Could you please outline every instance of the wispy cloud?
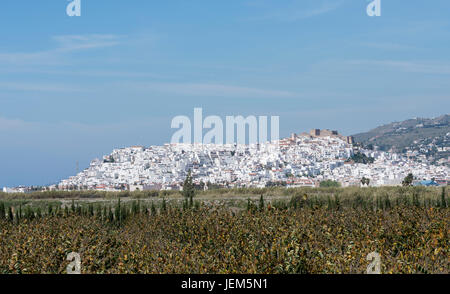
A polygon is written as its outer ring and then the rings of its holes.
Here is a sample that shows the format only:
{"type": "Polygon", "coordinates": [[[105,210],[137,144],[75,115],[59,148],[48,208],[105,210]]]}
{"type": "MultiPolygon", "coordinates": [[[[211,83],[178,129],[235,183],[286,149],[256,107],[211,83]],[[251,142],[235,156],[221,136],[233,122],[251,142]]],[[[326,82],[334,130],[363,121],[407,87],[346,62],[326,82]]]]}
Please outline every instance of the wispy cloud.
{"type": "Polygon", "coordinates": [[[0,118],[0,131],[5,130],[9,130],[13,129],[30,127],[33,124],[31,124],[19,119],[9,119],[1,117],[0,118]]]}
{"type": "Polygon", "coordinates": [[[270,12],[264,13],[260,15],[248,18],[248,20],[255,21],[262,21],[267,20],[288,22],[292,22],[314,17],[329,13],[339,8],[343,3],[343,1],[324,1],[317,3],[319,1],[314,1],[314,6],[312,7],[306,5],[305,1],[294,1],[287,5],[282,9],[270,9],[270,12]]]}
{"type": "Polygon", "coordinates": [[[386,70],[393,70],[412,73],[432,74],[449,75],[450,73],[450,64],[446,64],[429,61],[427,62],[397,61],[395,60],[351,60],[346,62],[348,65],[353,66],[371,68],[381,69],[386,70]]]}
{"type": "Polygon", "coordinates": [[[286,98],[299,96],[292,92],[276,90],[264,89],[238,86],[221,84],[205,83],[127,83],[124,87],[140,91],[153,91],[177,94],[178,95],[198,96],[221,97],[227,97],[231,98],[238,97],[267,98],[286,98]]]}
{"type": "Polygon", "coordinates": [[[76,51],[115,46],[120,44],[122,37],[115,35],[106,35],[94,34],[92,35],[64,35],[51,37],[56,43],[53,48],[34,52],[0,52],[0,64],[21,65],[43,64],[52,65],[64,63],[64,55],[76,51]]]}
{"type": "Polygon", "coordinates": [[[293,13],[290,17],[288,16],[286,20],[294,21],[297,20],[316,16],[328,13],[335,10],[340,7],[342,3],[340,2],[324,2],[326,3],[322,3],[322,5],[318,7],[303,11],[299,11],[295,13],[293,13]]]}
{"type": "Polygon", "coordinates": [[[361,46],[368,47],[368,48],[384,50],[396,51],[413,50],[418,49],[416,47],[397,43],[389,42],[367,42],[363,43],[360,43],[361,46]]]}
{"type": "Polygon", "coordinates": [[[174,77],[171,75],[166,75],[157,73],[120,70],[95,70],[89,69],[84,70],[65,69],[67,70],[38,69],[26,67],[20,68],[12,68],[4,69],[0,68],[0,73],[24,73],[44,75],[63,76],[78,76],[100,78],[142,78],[169,79],[174,77]]]}
{"type": "Polygon", "coordinates": [[[54,36],[53,38],[59,45],[56,50],[61,51],[71,51],[87,49],[101,48],[115,46],[120,44],[121,37],[116,35],[102,35],[94,34],[92,35],[66,35],[54,36]]]}
{"type": "Polygon", "coordinates": [[[36,92],[84,92],[88,90],[84,87],[82,88],[80,87],[75,87],[72,85],[50,83],[41,83],[35,82],[37,83],[21,82],[0,82],[0,90],[5,91],[13,91],[36,92]]]}
{"type": "Polygon", "coordinates": [[[29,53],[25,52],[8,52],[0,53],[0,64],[7,65],[33,65],[40,64],[55,65],[63,63],[60,56],[56,54],[54,54],[55,52],[51,50],[48,51],[30,52],[29,53]]]}

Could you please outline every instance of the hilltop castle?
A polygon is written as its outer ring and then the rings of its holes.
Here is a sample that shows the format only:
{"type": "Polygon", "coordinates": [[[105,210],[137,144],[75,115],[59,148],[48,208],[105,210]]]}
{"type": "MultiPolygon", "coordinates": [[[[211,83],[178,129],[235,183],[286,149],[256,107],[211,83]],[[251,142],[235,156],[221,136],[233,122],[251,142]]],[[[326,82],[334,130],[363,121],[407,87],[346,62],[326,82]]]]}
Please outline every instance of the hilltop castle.
{"type": "MultiPolygon", "coordinates": [[[[354,144],[354,140],[353,136],[344,136],[339,134],[338,131],[334,130],[324,129],[325,130],[317,129],[313,129],[308,133],[302,133],[299,135],[304,136],[309,136],[317,138],[326,137],[332,137],[339,138],[348,143],[349,144],[354,144]]],[[[295,139],[296,135],[297,134],[292,134],[291,139],[295,139]]]]}

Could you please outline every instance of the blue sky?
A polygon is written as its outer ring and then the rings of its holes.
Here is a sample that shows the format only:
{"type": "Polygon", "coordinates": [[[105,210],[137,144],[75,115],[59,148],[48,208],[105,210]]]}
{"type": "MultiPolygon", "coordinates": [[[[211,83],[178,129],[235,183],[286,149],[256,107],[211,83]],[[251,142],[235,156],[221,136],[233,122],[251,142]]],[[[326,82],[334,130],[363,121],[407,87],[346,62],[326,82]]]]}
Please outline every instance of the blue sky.
{"type": "Polygon", "coordinates": [[[333,128],[347,135],[365,131],[382,124],[414,117],[432,117],[447,113],[450,105],[450,2],[441,0],[425,1],[382,0],[382,17],[369,17],[366,13],[367,0],[252,0],[214,1],[82,0],[82,14],[79,18],[66,16],[67,0],[28,1],[2,0],[0,13],[0,186],[33,185],[54,183],[75,173],[77,160],[81,169],[87,167],[91,159],[110,153],[115,148],[133,145],[153,145],[168,142],[174,132],[170,127],[171,119],[178,114],[192,116],[194,107],[202,107],[205,115],[280,115],[280,136],[316,128],[333,128]]]}

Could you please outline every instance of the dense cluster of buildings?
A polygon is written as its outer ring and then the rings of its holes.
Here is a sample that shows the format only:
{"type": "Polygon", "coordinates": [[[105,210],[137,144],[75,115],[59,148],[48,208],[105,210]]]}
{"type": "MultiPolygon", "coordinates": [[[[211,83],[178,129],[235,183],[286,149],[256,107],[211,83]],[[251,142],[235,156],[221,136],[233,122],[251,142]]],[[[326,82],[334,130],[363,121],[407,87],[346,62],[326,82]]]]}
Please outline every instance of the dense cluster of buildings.
{"type": "Polygon", "coordinates": [[[341,136],[336,131],[322,130],[313,130],[309,133],[294,134],[289,138],[262,144],[239,145],[233,144],[218,145],[214,144],[170,144],[147,147],[137,146],[115,150],[109,155],[91,162],[90,167],[75,176],[62,181],[56,188],[62,190],[94,189],[99,190],[181,190],[183,181],[190,169],[195,183],[205,188],[212,187],[264,187],[272,185],[282,185],[290,187],[307,186],[318,186],[321,181],[328,180],[338,181],[343,186],[361,185],[361,178],[369,178],[371,186],[399,185],[407,174],[413,173],[417,180],[434,180],[441,184],[448,184],[449,178],[449,166],[436,166],[415,161],[405,156],[393,153],[360,149],[352,145],[354,138],[341,136]],[[372,164],[355,163],[349,160],[356,151],[374,159],[372,164]]]}
{"type": "Polygon", "coordinates": [[[442,165],[446,164],[450,166],[449,158],[450,156],[450,131],[444,135],[430,138],[429,137],[415,140],[411,146],[407,146],[403,151],[409,157],[417,161],[428,162],[432,162],[437,164],[442,165]]]}

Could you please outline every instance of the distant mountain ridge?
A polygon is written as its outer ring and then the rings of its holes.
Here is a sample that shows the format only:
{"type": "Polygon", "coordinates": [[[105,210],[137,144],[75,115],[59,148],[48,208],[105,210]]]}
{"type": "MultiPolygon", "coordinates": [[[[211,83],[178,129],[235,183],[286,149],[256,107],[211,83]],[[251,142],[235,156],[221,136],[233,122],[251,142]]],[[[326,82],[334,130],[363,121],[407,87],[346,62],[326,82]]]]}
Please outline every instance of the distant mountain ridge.
{"type": "Polygon", "coordinates": [[[367,147],[378,146],[380,150],[414,154],[414,156],[425,156],[428,160],[437,161],[443,159],[447,159],[450,155],[449,146],[450,148],[450,115],[446,114],[435,118],[430,119],[426,118],[416,118],[407,120],[400,122],[395,122],[381,126],[367,132],[353,135],[355,142],[359,143],[367,147]]]}

